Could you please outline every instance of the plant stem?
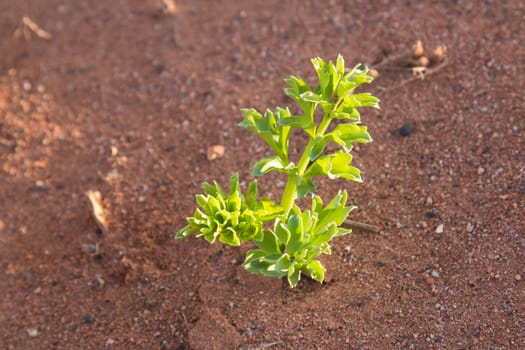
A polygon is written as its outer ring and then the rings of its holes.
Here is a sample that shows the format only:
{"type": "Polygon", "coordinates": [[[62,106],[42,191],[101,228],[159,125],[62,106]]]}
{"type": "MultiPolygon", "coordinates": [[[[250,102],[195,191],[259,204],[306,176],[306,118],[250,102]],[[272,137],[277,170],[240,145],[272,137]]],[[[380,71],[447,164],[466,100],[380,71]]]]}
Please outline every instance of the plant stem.
{"type": "MultiPolygon", "coordinates": [[[[281,201],[281,205],[286,213],[291,209],[297,197],[296,185],[297,187],[296,175],[292,174],[288,174],[287,184],[283,192],[281,201]]],[[[303,176],[309,164],[309,154],[315,143],[315,139],[311,137],[303,153],[300,158],[297,166],[298,168],[298,176],[303,176]]],[[[328,127],[331,120],[328,116],[324,116],[316,131],[316,136],[322,136],[328,127]]]]}
{"type": "MultiPolygon", "coordinates": [[[[304,151],[298,163],[298,170],[299,176],[303,175],[307,169],[310,160],[309,157],[310,152],[313,147],[315,143],[315,139],[311,138],[304,151]]],[[[316,134],[317,137],[322,137],[329,125],[331,120],[328,116],[324,116],[322,120],[317,129],[316,134]]]]}
{"type": "Polygon", "coordinates": [[[349,228],[354,229],[372,232],[375,233],[379,232],[380,228],[377,226],[369,224],[359,222],[348,219],[345,219],[343,225],[349,228]]]}
{"type": "Polygon", "coordinates": [[[288,174],[288,177],[286,186],[283,192],[282,198],[281,200],[281,204],[286,214],[290,210],[294,203],[297,195],[296,192],[296,175],[294,174],[288,174]]]}

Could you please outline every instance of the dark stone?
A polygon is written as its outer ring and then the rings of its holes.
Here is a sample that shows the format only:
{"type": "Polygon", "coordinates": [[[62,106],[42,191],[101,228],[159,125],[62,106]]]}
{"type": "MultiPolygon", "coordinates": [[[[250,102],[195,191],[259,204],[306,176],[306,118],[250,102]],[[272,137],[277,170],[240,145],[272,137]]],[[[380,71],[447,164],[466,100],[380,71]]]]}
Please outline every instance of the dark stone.
{"type": "Polygon", "coordinates": [[[426,213],[427,218],[431,219],[436,217],[437,216],[437,212],[433,209],[426,213]]]}
{"type": "Polygon", "coordinates": [[[85,314],[83,318],[83,322],[86,324],[91,324],[95,322],[95,320],[94,316],[90,314],[85,314]]]}
{"type": "Polygon", "coordinates": [[[409,124],[405,124],[399,129],[399,133],[402,137],[406,137],[410,136],[413,131],[413,129],[411,125],[409,124]]]}

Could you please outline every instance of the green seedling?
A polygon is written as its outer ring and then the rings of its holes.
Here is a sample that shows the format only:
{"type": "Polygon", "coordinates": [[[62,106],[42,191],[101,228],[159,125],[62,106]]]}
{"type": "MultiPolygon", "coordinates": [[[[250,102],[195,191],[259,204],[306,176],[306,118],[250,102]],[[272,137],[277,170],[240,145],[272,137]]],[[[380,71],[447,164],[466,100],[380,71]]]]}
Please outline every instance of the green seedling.
{"type": "Polygon", "coordinates": [[[256,179],[250,183],[245,194],[241,192],[237,173],[231,176],[229,192],[225,192],[217,183],[204,183],[204,193],[196,196],[198,207],[192,217],[187,218],[188,224],[176,234],[176,238],[182,238],[194,234],[212,243],[218,240],[224,244],[238,246],[243,242],[253,242],[257,248],[248,251],[243,266],[249,272],[277,278],[287,278],[291,287],[296,287],[303,273],[320,282],[324,280],[325,269],[317,258],[321,254],[331,254],[330,243],[332,238],[348,234],[352,231],[342,227],[343,222],[355,207],[347,205],[347,192],[340,190],[326,206],[318,195],[311,194],[311,208],[303,210],[296,204],[296,200],[311,193],[316,187],[314,179],[320,176],[326,176],[331,179],[342,178],[357,182],[362,182],[360,170],[350,165],[352,160],[351,152],[353,143],[366,143],[372,141],[366,126],[361,125],[359,109],[363,107],[379,108],[379,100],[369,93],[355,93],[355,88],[372,81],[367,69],[357,66],[346,73],[343,56],[338,56],[335,64],[331,62],[325,63],[321,58],[313,58],[312,62],[318,78],[318,85],[312,90],[302,78],[292,76],[285,80],[287,86],[283,92],[298,104],[302,113],[294,116],[288,108],[277,107],[274,111],[268,110],[263,114],[254,109],[241,109],[244,119],[239,125],[264,139],[275,155],[256,161],[252,173],[257,177],[273,172],[283,173],[288,178],[279,204],[267,198],[257,199],[258,189],[256,179]],[[289,158],[289,141],[292,128],[302,129],[310,140],[296,163],[289,158]],[[336,152],[327,152],[325,148],[330,142],[340,146],[336,152]]]}

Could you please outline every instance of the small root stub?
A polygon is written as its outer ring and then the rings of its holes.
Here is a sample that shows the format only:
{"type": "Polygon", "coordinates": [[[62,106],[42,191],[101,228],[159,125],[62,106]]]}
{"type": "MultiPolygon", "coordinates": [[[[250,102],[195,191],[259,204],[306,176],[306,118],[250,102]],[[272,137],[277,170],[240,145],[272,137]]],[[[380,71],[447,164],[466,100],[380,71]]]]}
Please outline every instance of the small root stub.
{"type": "Polygon", "coordinates": [[[347,219],[346,219],[342,225],[346,227],[352,229],[376,233],[380,231],[380,228],[377,226],[369,224],[359,222],[347,219]]]}

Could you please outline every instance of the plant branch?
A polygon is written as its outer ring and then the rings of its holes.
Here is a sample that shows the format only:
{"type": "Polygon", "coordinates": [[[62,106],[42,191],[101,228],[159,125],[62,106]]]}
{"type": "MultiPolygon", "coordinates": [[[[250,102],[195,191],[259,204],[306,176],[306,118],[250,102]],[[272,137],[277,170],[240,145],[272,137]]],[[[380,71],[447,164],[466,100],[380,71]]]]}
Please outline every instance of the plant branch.
{"type": "Polygon", "coordinates": [[[377,226],[369,224],[363,223],[348,219],[344,219],[343,226],[347,227],[347,228],[365,231],[375,233],[379,232],[380,228],[377,226]]]}

